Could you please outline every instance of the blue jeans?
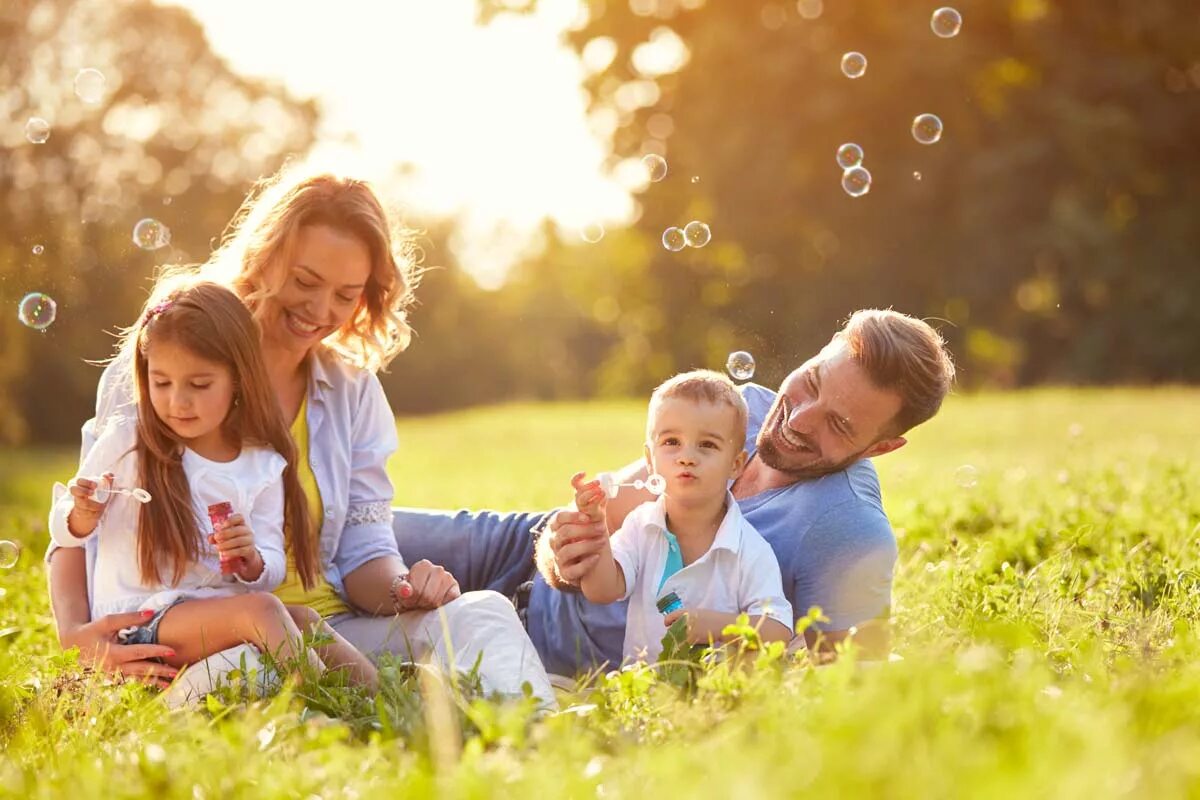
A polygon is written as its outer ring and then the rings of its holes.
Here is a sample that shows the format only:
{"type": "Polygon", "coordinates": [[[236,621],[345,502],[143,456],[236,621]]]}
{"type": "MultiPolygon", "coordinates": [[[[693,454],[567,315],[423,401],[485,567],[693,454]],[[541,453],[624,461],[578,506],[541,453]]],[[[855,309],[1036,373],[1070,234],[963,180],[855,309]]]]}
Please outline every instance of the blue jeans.
{"type": "Polygon", "coordinates": [[[526,620],[529,634],[548,672],[567,675],[621,662],[624,635],[626,602],[602,606],[587,602],[578,592],[560,592],[550,587],[534,566],[534,540],[530,530],[545,516],[545,512],[480,512],[393,508],[393,528],[401,555],[409,565],[423,558],[447,568],[457,579],[463,592],[489,589],[511,597],[524,582],[533,580],[526,620]]]}

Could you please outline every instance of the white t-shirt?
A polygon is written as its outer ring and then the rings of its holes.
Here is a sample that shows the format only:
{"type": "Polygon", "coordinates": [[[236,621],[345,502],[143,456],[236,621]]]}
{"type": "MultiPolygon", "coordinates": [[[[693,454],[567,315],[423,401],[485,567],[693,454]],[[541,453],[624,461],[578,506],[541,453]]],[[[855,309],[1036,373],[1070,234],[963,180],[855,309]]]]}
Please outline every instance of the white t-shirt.
{"type": "MultiPolygon", "coordinates": [[[[95,530],[89,537],[77,538],[68,530],[67,519],[74,500],[63,484],[56,484],[49,525],[52,541],[63,547],[81,547],[88,538],[97,536],[98,547],[91,601],[93,619],[107,614],[149,609],[160,610],[179,598],[216,597],[251,591],[271,591],[284,579],[286,564],[284,550],[284,494],[282,476],[287,461],[270,447],[245,445],[236,459],[229,462],[213,462],[186,448],[181,462],[189,483],[201,557],[189,566],[178,584],[143,586],[138,565],[137,546],[139,503],[128,495],[112,494],[95,530]],[[249,583],[233,575],[222,575],[216,547],[207,541],[212,531],[207,506],[226,501],[247,520],[264,561],[264,570],[258,579],[249,583]]],[[[81,465],[78,475],[95,479],[106,472],[114,473],[114,487],[131,488],[138,486],[135,419],[119,416],[111,418],[81,465]]],[[[160,570],[163,581],[173,580],[169,565],[160,570]]],[[[151,498],[151,502],[164,502],[164,498],[151,498]]]]}
{"type": "Polygon", "coordinates": [[[727,493],[727,511],[707,552],[669,577],[659,588],[668,553],[665,498],[642,504],[628,514],[622,526],[610,539],[613,554],[624,575],[628,608],[623,651],[625,660],[655,661],[661,652],[661,641],[666,632],[664,617],[656,607],[657,599],[675,591],[685,608],[768,616],[793,629],[792,609],[783,592],[780,569],[771,547],[745,519],[732,495],[727,493]]]}

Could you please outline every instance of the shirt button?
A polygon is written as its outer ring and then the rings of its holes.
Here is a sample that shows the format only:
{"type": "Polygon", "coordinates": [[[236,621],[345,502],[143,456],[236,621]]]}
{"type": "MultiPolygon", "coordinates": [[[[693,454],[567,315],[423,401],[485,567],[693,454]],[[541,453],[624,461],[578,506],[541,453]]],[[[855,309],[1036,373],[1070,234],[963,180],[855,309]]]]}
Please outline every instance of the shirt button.
{"type": "Polygon", "coordinates": [[[328,520],[333,520],[334,514],[332,507],[327,507],[325,510],[325,518],[328,520]]]}

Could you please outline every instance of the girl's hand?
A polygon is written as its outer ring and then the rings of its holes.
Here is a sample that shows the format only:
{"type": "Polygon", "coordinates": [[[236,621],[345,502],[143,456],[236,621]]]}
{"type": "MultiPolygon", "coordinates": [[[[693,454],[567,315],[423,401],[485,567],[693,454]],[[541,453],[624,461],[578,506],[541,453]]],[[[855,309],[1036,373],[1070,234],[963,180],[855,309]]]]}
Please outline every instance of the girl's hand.
{"type": "Polygon", "coordinates": [[[220,530],[210,536],[210,542],[215,545],[222,564],[230,564],[234,567],[232,571],[245,581],[253,581],[260,577],[265,566],[261,554],[254,543],[254,535],[241,514],[232,514],[220,530]]]}
{"type": "Polygon", "coordinates": [[[584,481],[585,473],[579,472],[572,476],[571,485],[576,490],[575,501],[576,508],[582,513],[586,515],[591,522],[600,523],[604,521],[607,502],[607,497],[598,480],[584,481]]]}
{"type": "Polygon", "coordinates": [[[87,536],[93,532],[107,504],[96,501],[93,496],[97,488],[102,484],[111,488],[114,477],[113,473],[105,473],[98,481],[77,476],[68,489],[73,499],[73,506],[67,517],[68,530],[77,537],[87,536]]]}

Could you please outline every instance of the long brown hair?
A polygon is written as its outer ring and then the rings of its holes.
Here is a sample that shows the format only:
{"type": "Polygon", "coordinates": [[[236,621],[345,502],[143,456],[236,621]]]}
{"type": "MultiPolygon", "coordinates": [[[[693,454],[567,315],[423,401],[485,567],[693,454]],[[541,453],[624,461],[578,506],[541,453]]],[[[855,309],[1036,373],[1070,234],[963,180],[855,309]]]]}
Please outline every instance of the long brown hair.
{"type": "Polygon", "coordinates": [[[139,408],[137,451],[141,484],[154,499],[139,509],[138,558],[143,583],[162,584],[163,567],[170,567],[173,585],[181,580],[189,565],[199,558],[202,540],[182,462],[183,441],[157,416],[150,401],[147,352],[152,345],[167,342],[183,347],[199,358],[225,366],[232,375],[235,401],[222,424],[229,441],[270,446],[288,461],[283,474],[288,543],[305,589],[317,585],[318,566],[307,502],[297,476],[297,451],[266,373],[257,326],[246,307],[231,290],[211,281],[194,281],[165,286],[148,301],[132,333],[136,395],[139,408]]]}

